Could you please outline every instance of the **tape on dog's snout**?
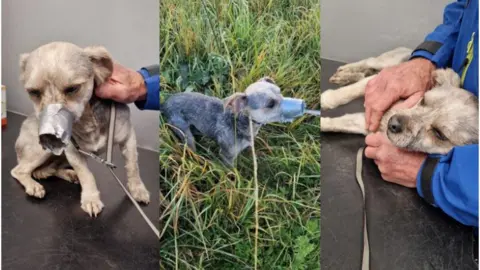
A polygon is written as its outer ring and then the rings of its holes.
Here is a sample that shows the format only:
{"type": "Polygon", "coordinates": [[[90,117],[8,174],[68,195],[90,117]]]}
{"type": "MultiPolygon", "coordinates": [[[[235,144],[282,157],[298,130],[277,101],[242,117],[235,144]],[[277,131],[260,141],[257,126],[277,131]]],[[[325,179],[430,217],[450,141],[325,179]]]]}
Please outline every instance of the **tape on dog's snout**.
{"type": "Polygon", "coordinates": [[[356,160],[356,179],[362,193],[363,205],[363,248],[362,263],[361,270],[370,270],[370,252],[368,236],[367,225],[366,204],[365,189],[362,175],[364,147],[363,147],[358,150],[356,160]]]}
{"type": "Polygon", "coordinates": [[[56,155],[60,155],[68,144],[72,134],[72,127],[74,119],[74,115],[61,104],[49,104],[40,112],[39,119],[39,137],[40,143],[44,149],[56,155]]]}
{"type": "Polygon", "coordinates": [[[281,102],[281,106],[282,114],[283,118],[288,119],[293,119],[299,117],[303,115],[305,111],[305,104],[304,100],[300,99],[292,98],[283,98],[281,102]]]}
{"type": "Polygon", "coordinates": [[[291,98],[283,98],[283,99],[280,106],[281,107],[282,121],[283,122],[291,122],[295,119],[304,115],[304,114],[308,114],[316,116],[320,116],[321,112],[316,110],[312,110],[306,109],[306,105],[305,101],[301,99],[291,98]]]}

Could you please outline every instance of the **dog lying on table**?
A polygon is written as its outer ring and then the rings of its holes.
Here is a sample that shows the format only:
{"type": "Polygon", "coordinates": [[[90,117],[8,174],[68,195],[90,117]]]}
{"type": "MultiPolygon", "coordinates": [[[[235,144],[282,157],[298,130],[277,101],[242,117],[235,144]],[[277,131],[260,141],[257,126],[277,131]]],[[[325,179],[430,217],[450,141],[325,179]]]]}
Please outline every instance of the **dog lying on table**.
{"type": "MultiPolygon", "coordinates": [[[[460,88],[460,77],[451,69],[437,69],[432,74],[435,82],[434,87],[425,93],[424,97],[413,108],[401,109],[394,105],[384,114],[381,120],[379,131],[384,132],[393,145],[403,149],[432,154],[447,154],[454,146],[459,146],[478,143],[478,98],[471,93],[460,88]]],[[[339,67],[335,74],[330,78],[330,82],[343,86],[335,90],[326,90],[321,95],[321,106],[322,110],[334,109],[364,95],[366,85],[382,69],[396,65],[408,60],[413,50],[406,48],[398,48],[381,55],[339,67]]],[[[321,132],[337,132],[367,135],[364,113],[354,113],[332,118],[326,117],[321,117],[321,132]]]]}

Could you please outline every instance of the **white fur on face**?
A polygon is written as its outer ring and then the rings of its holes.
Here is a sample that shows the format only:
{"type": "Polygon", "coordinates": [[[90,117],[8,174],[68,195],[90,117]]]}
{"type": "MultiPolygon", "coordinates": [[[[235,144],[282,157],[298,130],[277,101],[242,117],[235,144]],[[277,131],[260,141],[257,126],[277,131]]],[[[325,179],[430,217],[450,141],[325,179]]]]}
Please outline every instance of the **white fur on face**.
{"type": "Polygon", "coordinates": [[[22,55],[20,60],[21,74],[20,78],[25,88],[31,95],[37,117],[47,104],[61,104],[75,115],[76,120],[80,119],[86,105],[92,96],[96,71],[99,67],[91,60],[91,56],[83,49],[73,44],[62,42],[53,42],[42,46],[30,53],[22,55]],[[69,93],[67,89],[77,89],[69,93]]]}
{"type": "Polygon", "coordinates": [[[454,146],[478,143],[478,103],[475,96],[468,92],[459,88],[448,86],[442,86],[431,90],[426,93],[424,99],[412,108],[401,110],[393,110],[383,117],[385,120],[383,124],[388,136],[392,143],[399,147],[421,152],[430,153],[447,154],[454,146]],[[400,115],[406,117],[407,120],[401,133],[392,133],[386,129],[386,124],[392,115],[400,115]]]}
{"type": "Polygon", "coordinates": [[[277,85],[264,80],[260,80],[248,86],[244,93],[247,95],[248,102],[247,109],[249,114],[252,118],[254,120],[261,123],[270,123],[279,121],[282,119],[281,114],[282,113],[280,105],[283,98],[281,94],[280,89],[277,85]],[[274,106],[270,108],[269,106],[273,102],[274,106]]]}

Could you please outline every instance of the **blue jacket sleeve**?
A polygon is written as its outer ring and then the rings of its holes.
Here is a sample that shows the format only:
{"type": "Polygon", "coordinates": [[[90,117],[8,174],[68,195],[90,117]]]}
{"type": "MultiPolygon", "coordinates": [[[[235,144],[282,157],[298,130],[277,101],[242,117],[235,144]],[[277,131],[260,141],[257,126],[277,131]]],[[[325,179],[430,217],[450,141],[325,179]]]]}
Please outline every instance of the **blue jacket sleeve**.
{"type": "Polygon", "coordinates": [[[160,104],[160,78],[159,74],[152,74],[145,68],[143,68],[138,71],[144,79],[145,84],[147,91],[146,99],[141,101],[136,101],[135,104],[140,110],[159,110],[160,104]]]}
{"type": "Polygon", "coordinates": [[[417,177],[417,190],[420,196],[424,198],[429,203],[440,208],[447,214],[461,223],[470,226],[478,227],[478,183],[479,171],[478,144],[458,147],[453,148],[447,155],[430,155],[425,161],[417,177]]]}
{"type": "Polygon", "coordinates": [[[424,42],[417,47],[412,54],[412,58],[421,57],[428,59],[434,63],[439,68],[445,68],[450,62],[458,36],[463,15],[467,0],[460,0],[446,6],[443,16],[443,23],[436,27],[434,31],[427,35],[424,42]]]}

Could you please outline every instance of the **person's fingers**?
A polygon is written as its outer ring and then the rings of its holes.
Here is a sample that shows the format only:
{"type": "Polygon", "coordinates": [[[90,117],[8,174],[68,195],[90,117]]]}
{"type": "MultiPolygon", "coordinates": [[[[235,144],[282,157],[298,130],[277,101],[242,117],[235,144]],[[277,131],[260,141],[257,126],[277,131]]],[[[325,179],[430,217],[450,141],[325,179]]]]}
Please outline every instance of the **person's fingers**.
{"type": "Polygon", "coordinates": [[[376,93],[378,92],[377,85],[377,78],[373,78],[375,79],[370,80],[365,87],[364,100],[365,113],[366,127],[367,130],[370,125],[371,121],[372,101],[375,101],[376,97],[376,93]]]}
{"type": "Polygon", "coordinates": [[[388,138],[385,133],[379,132],[374,133],[378,136],[379,143],[382,145],[391,145],[391,143],[389,139],[388,138]]]}
{"type": "Polygon", "coordinates": [[[384,113],[383,111],[373,110],[372,109],[370,117],[370,121],[368,129],[369,131],[373,132],[377,130],[379,126],[381,119],[382,118],[384,113]]]}
{"type": "Polygon", "coordinates": [[[423,98],[424,94],[423,92],[416,92],[416,93],[412,95],[405,100],[398,104],[397,104],[391,108],[398,109],[406,109],[411,108],[414,106],[423,98]]]}
{"type": "Polygon", "coordinates": [[[95,88],[95,93],[98,97],[103,98],[109,98],[109,94],[110,92],[108,88],[109,88],[107,84],[103,84],[95,88]]]}
{"type": "Polygon", "coordinates": [[[365,128],[367,131],[370,124],[371,111],[370,107],[365,104],[364,107],[365,105],[365,128]]]}
{"type": "Polygon", "coordinates": [[[365,155],[367,158],[374,159],[376,158],[376,153],[377,149],[375,147],[371,147],[369,146],[365,148],[365,155]]]}
{"type": "Polygon", "coordinates": [[[391,183],[395,183],[399,184],[398,181],[394,179],[391,175],[387,174],[381,174],[381,176],[383,180],[391,183]]]}
{"type": "Polygon", "coordinates": [[[404,104],[405,108],[410,108],[414,106],[423,98],[424,94],[424,92],[420,91],[415,93],[406,99],[403,104],[404,104]]]}
{"type": "Polygon", "coordinates": [[[365,143],[367,146],[378,147],[380,146],[382,142],[381,137],[382,136],[381,133],[375,133],[367,135],[365,139],[365,143]]]}
{"type": "Polygon", "coordinates": [[[118,102],[122,102],[123,99],[125,99],[125,93],[116,87],[115,88],[115,83],[113,83],[105,82],[95,89],[95,95],[101,98],[106,99],[110,99],[118,102]]]}

